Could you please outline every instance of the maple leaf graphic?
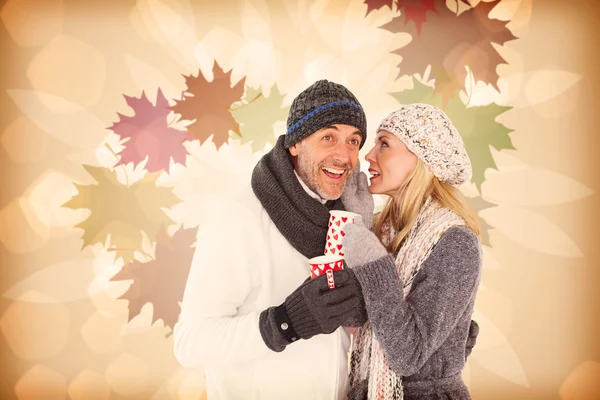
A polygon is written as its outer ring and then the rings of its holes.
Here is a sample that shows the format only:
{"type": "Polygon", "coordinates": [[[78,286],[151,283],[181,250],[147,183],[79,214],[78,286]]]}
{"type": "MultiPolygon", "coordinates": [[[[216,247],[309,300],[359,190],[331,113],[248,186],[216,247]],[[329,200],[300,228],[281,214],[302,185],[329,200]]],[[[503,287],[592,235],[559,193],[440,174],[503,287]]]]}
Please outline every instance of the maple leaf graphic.
{"type": "Polygon", "coordinates": [[[202,143],[212,134],[214,142],[218,148],[228,140],[230,130],[240,135],[239,127],[229,110],[234,102],[239,101],[244,91],[245,78],[241,79],[237,84],[232,87],[230,81],[231,70],[226,73],[215,61],[213,68],[214,79],[210,83],[198,71],[198,76],[189,75],[185,77],[187,88],[182,100],[176,100],[176,104],[172,106],[172,110],[181,115],[184,120],[194,121],[188,128],[188,133],[202,143]]]}
{"type": "Polygon", "coordinates": [[[413,78],[413,89],[392,93],[391,94],[400,104],[423,103],[430,104],[444,110],[460,133],[472,163],[473,173],[472,180],[480,190],[485,177],[485,170],[489,168],[497,168],[489,147],[490,145],[498,150],[507,149],[515,149],[509,135],[512,130],[497,122],[496,118],[501,114],[513,108],[493,103],[483,106],[466,107],[459,95],[459,90],[455,91],[454,96],[446,102],[443,101],[441,94],[435,93],[433,88],[425,85],[413,78]]]}
{"type": "Polygon", "coordinates": [[[134,251],[142,251],[142,230],[151,238],[156,235],[161,225],[173,222],[160,208],[169,208],[180,201],[169,188],[156,186],[155,182],[160,174],[148,174],[138,181],[129,186],[124,185],[117,180],[115,172],[105,168],[83,165],[89,174],[96,180],[97,184],[89,185],[74,184],[79,192],[62,206],[74,209],[88,208],[91,212],[88,218],[76,226],[84,230],[82,248],[99,242],[104,244],[110,234],[110,249],[115,251],[117,257],[122,257],[125,263],[133,259],[134,251]]]}
{"type": "Polygon", "coordinates": [[[134,112],[134,116],[127,116],[117,113],[120,120],[109,128],[123,139],[127,140],[124,145],[125,149],[118,153],[122,156],[116,166],[125,165],[132,162],[135,166],[148,157],[146,168],[150,173],[168,169],[172,158],[174,162],[184,165],[188,153],[183,145],[183,141],[191,139],[186,132],[169,127],[167,117],[170,111],[168,102],[159,87],[157,94],[156,105],[152,104],[143,92],[139,98],[124,96],[128,105],[134,112]]]}
{"type": "Polygon", "coordinates": [[[435,0],[398,0],[397,5],[398,8],[404,16],[404,28],[411,21],[414,23],[417,36],[420,36],[422,25],[427,21],[427,12],[432,12],[438,14],[434,4],[435,0]]]}
{"type": "Polygon", "coordinates": [[[111,281],[128,280],[134,280],[129,289],[119,298],[129,300],[129,321],[141,312],[142,307],[149,302],[153,305],[153,314],[152,325],[157,319],[162,319],[165,325],[173,328],[178,318],[180,311],[179,301],[182,301],[186,283],[195,249],[192,245],[195,241],[197,228],[179,229],[171,239],[163,225],[156,237],[156,244],[155,259],[148,262],[142,262],[134,260],[124,267],[121,271],[111,278],[111,281]]]}
{"type": "Polygon", "coordinates": [[[241,102],[235,104],[231,111],[235,119],[240,125],[242,144],[252,141],[252,147],[253,151],[259,151],[263,149],[266,143],[274,144],[276,140],[273,124],[278,121],[285,121],[288,115],[289,107],[282,107],[281,105],[284,97],[280,92],[276,84],[272,89],[270,94],[267,98],[257,89],[248,87],[244,97],[241,102]]]}
{"type": "Polygon", "coordinates": [[[445,101],[452,97],[456,89],[463,88],[467,74],[466,66],[472,71],[475,80],[491,84],[497,91],[498,74],[496,70],[497,66],[505,61],[491,43],[501,45],[516,38],[506,26],[508,22],[488,18],[489,14],[499,1],[481,2],[476,6],[465,11],[458,16],[447,7],[444,0],[434,0],[436,13],[430,14],[430,18],[420,32],[415,24],[405,24],[407,14],[397,17],[381,27],[392,32],[406,32],[412,34],[412,40],[408,45],[392,52],[402,56],[402,61],[399,65],[400,70],[399,75],[423,74],[427,66],[431,64],[431,74],[435,81],[435,89],[437,93],[442,93],[445,101]]]}
{"type": "Polygon", "coordinates": [[[366,16],[367,16],[373,11],[378,10],[386,6],[388,6],[391,10],[393,3],[394,0],[366,0],[363,2],[367,5],[367,9],[366,16]]]}

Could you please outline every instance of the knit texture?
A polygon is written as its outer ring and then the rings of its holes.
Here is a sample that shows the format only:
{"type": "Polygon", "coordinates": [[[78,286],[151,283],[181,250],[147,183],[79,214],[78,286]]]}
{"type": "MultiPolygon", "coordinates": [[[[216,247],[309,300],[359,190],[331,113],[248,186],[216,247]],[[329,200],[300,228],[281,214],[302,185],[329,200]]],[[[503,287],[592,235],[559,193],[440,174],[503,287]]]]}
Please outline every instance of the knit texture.
{"type": "Polygon", "coordinates": [[[472,166],[460,135],[446,114],[438,108],[430,105],[417,103],[405,106],[389,114],[380,124],[377,131],[385,130],[397,136],[408,148],[412,152],[423,161],[440,181],[453,185],[459,185],[471,179],[472,173],[472,166]]]}
{"type": "Polygon", "coordinates": [[[317,131],[327,126],[337,124],[344,124],[356,127],[360,131],[362,138],[361,149],[366,140],[366,117],[362,107],[354,95],[345,86],[326,80],[319,80],[299,94],[293,101],[289,111],[287,122],[287,131],[285,135],[285,148],[288,148],[317,131]]]}
{"type": "Polygon", "coordinates": [[[281,351],[290,343],[298,339],[308,339],[317,334],[328,334],[333,332],[342,325],[358,327],[364,324],[367,319],[367,314],[364,301],[359,283],[353,271],[349,269],[345,270],[337,270],[333,272],[336,286],[333,290],[328,287],[327,276],[323,275],[312,280],[308,279],[288,296],[283,304],[278,307],[271,307],[261,313],[259,321],[259,329],[265,343],[271,350],[281,351]]]}
{"type": "Polygon", "coordinates": [[[294,248],[306,257],[311,258],[322,255],[325,247],[329,218],[329,210],[333,209],[344,210],[341,200],[330,201],[325,205],[308,195],[299,182],[295,174],[288,150],[284,149],[284,136],[280,136],[272,150],[263,156],[252,172],[251,185],[254,192],[278,229],[294,248]]]}
{"type": "MultiPolygon", "coordinates": [[[[474,234],[463,227],[464,221],[449,210],[441,207],[429,198],[396,258],[389,254],[372,263],[354,269],[361,284],[369,315],[369,322],[356,331],[351,363],[351,385],[357,395],[363,391],[358,388],[368,380],[368,400],[419,399],[434,386],[438,393],[464,393],[450,399],[468,399],[468,392],[459,376],[466,360],[465,349],[475,295],[480,277],[481,257],[479,244],[474,234]]],[[[386,245],[397,233],[387,225],[387,234],[381,239],[386,245]]]]}

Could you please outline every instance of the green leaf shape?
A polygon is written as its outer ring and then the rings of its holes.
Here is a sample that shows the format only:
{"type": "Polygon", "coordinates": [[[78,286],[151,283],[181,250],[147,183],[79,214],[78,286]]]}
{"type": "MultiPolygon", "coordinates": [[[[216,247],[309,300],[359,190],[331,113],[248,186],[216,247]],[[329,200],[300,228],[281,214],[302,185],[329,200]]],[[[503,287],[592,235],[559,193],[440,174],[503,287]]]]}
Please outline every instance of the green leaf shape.
{"type": "Polygon", "coordinates": [[[276,139],[273,124],[278,121],[285,121],[288,115],[289,107],[282,107],[282,103],[284,96],[280,91],[277,85],[272,87],[269,97],[265,97],[258,88],[247,87],[245,94],[241,102],[235,103],[230,110],[236,122],[240,125],[241,142],[244,143],[252,142],[252,146],[253,152],[262,150],[267,143],[275,144],[276,139]]]}

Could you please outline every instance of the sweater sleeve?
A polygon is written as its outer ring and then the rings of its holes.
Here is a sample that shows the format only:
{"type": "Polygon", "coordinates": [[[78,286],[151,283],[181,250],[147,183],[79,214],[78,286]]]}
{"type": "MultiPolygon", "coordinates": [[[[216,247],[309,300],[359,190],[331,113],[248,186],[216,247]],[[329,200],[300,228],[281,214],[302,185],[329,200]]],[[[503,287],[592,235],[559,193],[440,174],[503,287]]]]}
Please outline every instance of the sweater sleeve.
{"type": "Polygon", "coordinates": [[[474,299],[481,278],[481,255],[479,243],[475,235],[462,226],[449,229],[444,233],[415,277],[411,291],[405,299],[403,295],[403,283],[397,273],[393,256],[389,254],[373,262],[355,269],[355,273],[361,284],[369,318],[379,342],[394,372],[403,376],[409,376],[417,372],[449,336],[463,313],[474,299]]]}
{"type": "Polygon", "coordinates": [[[188,368],[205,367],[222,367],[250,361],[270,352],[261,337],[259,330],[259,312],[253,312],[243,315],[237,315],[238,310],[259,280],[260,265],[265,262],[265,246],[263,236],[257,232],[258,222],[251,219],[251,215],[244,207],[227,207],[226,212],[214,216],[212,220],[201,227],[198,232],[195,250],[184,293],[179,320],[174,328],[174,349],[175,357],[181,365],[188,368]]]}

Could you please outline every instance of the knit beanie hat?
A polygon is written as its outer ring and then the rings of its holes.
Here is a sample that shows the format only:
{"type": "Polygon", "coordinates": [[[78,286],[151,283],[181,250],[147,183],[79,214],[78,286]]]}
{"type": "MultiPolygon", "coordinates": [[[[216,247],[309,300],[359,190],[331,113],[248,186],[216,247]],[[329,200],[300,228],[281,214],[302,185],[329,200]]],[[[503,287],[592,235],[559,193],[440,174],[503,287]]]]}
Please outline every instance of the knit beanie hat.
{"type": "Polygon", "coordinates": [[[445,113],[438,108],[430,105],[417,103],[405,106],[389,114],[380,124],[376,131],[385,130],[397,136],[408,148],[412,152],[423,161],[440,181],[457,186],[471,179],[472,173],[471,163],[459,133],[445,113]]]}
{"type": "Polygon", "coordinates": [[[362,107],[354,95],[345,86],[326,80],[319,80],[299,94],[293,101],[289,111],[287,122],[287,130],[284,142],[284,147],[288,148],[320,129],[333,124],[344,124],[353,126],[359,129],[362,137],[360,148],[364,145],[366,138],[366,117],[362,107]]]}

